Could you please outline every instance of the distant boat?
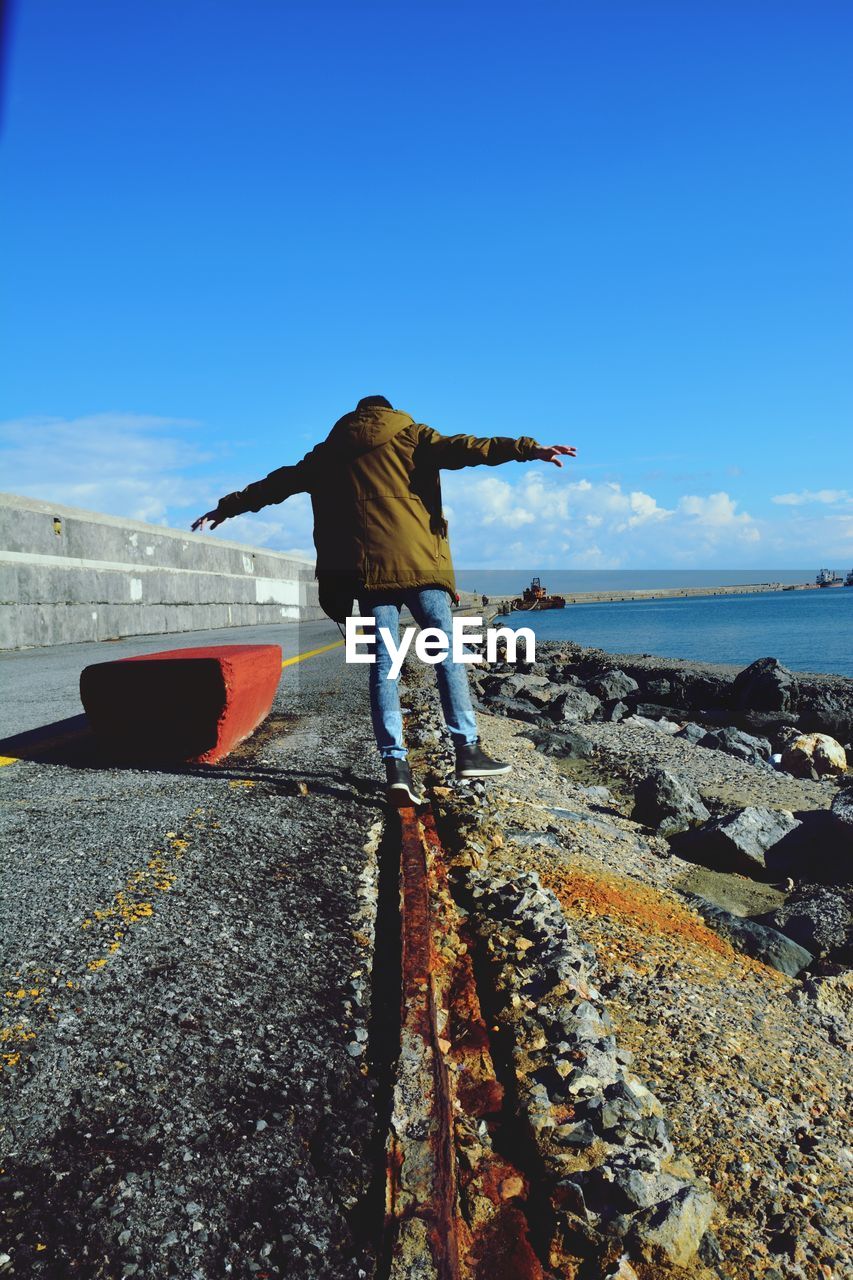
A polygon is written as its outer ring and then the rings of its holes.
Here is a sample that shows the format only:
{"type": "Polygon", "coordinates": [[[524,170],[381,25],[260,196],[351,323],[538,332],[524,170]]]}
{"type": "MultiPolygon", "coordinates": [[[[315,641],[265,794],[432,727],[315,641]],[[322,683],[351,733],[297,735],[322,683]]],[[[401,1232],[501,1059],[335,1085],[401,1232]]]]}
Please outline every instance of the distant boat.
{"type": "Polygon", "coordinates": [[[844,584],[846,586],[853,587],[853,568],[848,573],[845,579],[844,584]]]}
{"type": "Polygon", "coordinates": [[[511,606],[513,610],[531,611],[535,610],[564,608],[566,604],[565,598],[557,595],[549,595],[546,590],[541,584],[539,577],[533,577],[530,586],[524,589],[522,597],[514,599],[511,606]]]}
{"type": "Polygon", "coordinates": [[[825,569],[820,569],[817,574],[815,581],[817,586],[822,588],[833,587],[843,585],[853,585],[848,579],[853,575],[853,570],[846,581],[836,571],[825,569]]]}

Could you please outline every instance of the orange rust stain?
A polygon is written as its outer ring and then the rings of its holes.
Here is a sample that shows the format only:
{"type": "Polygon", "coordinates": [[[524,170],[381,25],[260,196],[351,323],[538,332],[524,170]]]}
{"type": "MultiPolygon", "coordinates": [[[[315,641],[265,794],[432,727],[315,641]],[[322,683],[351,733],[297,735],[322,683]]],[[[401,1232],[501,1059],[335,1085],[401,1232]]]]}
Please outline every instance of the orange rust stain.
{"type": "Polygon", "coordinates": [[[563,873],[552,870],[542,874],[543,881],[556,894],[564,908],[572,914],[595,918],[599,916],[621,921],[642,931],[645,937],[639,939],[637,948],[615,937],[610,940],[612,947],[626,958],[647,946],[650,934],[665,938],[718,955],[727,960],[743,960],[730,945],[679,904],[667,899],[646,886],[626,880],[619,882],[606,876],[596,877],[574,869],[563,873]]]}
{"type": "Polygon", "coordinates": [[[479,1236],[475,1244],[472,1256],[467,1259],[471,1274],[476,1280],[542,1280],[544,1271],[530,1244],[526,1219],[518,1206],[508,1200],[479,1236]]]}

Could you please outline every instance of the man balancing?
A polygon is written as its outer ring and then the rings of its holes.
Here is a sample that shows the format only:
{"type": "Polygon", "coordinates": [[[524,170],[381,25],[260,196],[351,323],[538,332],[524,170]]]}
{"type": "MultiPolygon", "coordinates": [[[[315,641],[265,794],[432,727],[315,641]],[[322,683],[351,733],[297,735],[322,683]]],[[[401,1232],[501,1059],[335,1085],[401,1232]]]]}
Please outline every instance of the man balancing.
{"type": "MultiPolygon", "coordinates": [[[[542,447],[532,438],[444,436],[393,407],[384,396],[366,396],[334,425],[327,438],[295,465],[281,467],[264,478],[220,499],[217,507],[192,523],[193,530],[218,527],[224,520],[280,502],[294,494],[308,491],[312,501],[320,605],[339,624],[351,615],[353,600],[357,598],[361,615],[375,619],[377,649],[369,679],[371,714],[377,745],[386,768],[388,799],[398,805],[423,803],[406,758],[398,683],[388,677],[392,658],[378,631],[383,626],[397,642],[401,607],[407,606],[419,627],[439,628],[448,636],[452,628],[450,601],[456,598],[455,580],[442,505],[439,472],[475,465],[538,460],[562,466],[560,455],[575,456],[576,448],[559,445],[542,447]]],[[[478,778],[508,773],[511,766],[492,759],[480,748],[465,666],[448,655],[435,666],[443,714],[455,746],[457,778],[478,778]]]]}

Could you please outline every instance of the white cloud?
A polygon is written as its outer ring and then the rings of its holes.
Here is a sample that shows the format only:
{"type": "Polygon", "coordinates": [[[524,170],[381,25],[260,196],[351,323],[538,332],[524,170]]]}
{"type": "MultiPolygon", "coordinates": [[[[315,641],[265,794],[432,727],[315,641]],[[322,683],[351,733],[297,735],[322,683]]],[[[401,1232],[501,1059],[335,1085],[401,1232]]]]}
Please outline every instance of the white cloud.
{"type": "MultiPolygon", "coordinates": [[[[545,468],[507,466],[496,472],[482,468],[442,475],[454,557],[460,566],[492,567],[754,567],[760,563],[798,566],[853,562],[853,492],[830,489],[776,495],[772,517],[756,519],[728,492],[701,493],[690,480],[691,491],[665,503],[654,493],[545,468]]],[[[125,413],[104,413],[74,419],[34,418],[0,423],[0,462],[5,490],[106,513],[184,527],[224,493],[257,476],[226,467],[223,447],[207,445],[200,425],[184,419],[125,413]]],[[[213,536],[301,555],[313,555],[311,503],[307,495],[297,495],[286,502],[224,523],[213,536]]]]}
{"type": "Polygon", "coordinates": [[[170,509],[188,507],[204,501],[205,483],[186,474],[191,468],[210,460],[211,455],[203,449],[196,423],[187,420],[126,413],[104,413],[75,419],[31,418],[0,422],[0,454],[5,488],[14,493],[146,521],[164,522],[170,509]]]}
{"type": "Polygon", "coordinates": [[[242,515],[227,521],[213,532],[213,536],[298,556],[313,558],[315,553],[313,543],[313,518],[310,497],[306,494],[296,494],[283,503],[264,508],[259,512],[242,515]]]}
{"type": "Polygon", "coordinates": [[[672,508],[662,505],[653,495],[641,490],[625,490],[616,482],[571,481],[534,472],[523,473],[514,484],[503,476],[451,473],[442,480],[453,510],[452,543],[460,565],[478,566],[525,567],[532,563],[555,567],[566,565],[612,567],[652,564],[660,566],[689,562],[707,563],[709,558],[731,557],[758,542],[761,536],[757,522],[724,491],[707,495],[683,495],[672,508]],[[525,539],[511,543],[499,533],[524,528],[525,539]]]}
{"type": "Polygon", "coordinates": [[[696,526],[708,532],[724,531],[729,533],[734,532],[750,541],[757,541],[760,536],[752,518],[747,512],[737,512],[737,503],[724,492],[718,492],[704,497],[685,495],[679,501],[677,510],[696,526]]]}
{"type": "MultiPolygon", "coordinates": [[[[126,413],[103,413],[75,419],[33,418],[0,423],[0,460],[4,488],[13,493],[128,518],[186,528],[222,495],[243,483],[245,478],[226,475],[220,452],[205,447],[199,425],[191,420],[126,413]]],[[[313,558],[311,500],[304,494],[294,496],[287,503],[225,522],[212,536],[313,558]]]]}
{"type": "Polygon", "coordinates": [[[815,491],[806,490],[777,495],[772,498],[774,504],[789,506],[799,506],[814,503],[828,505],[847,504],[853,502],[853,494],[846,490],[823,489],[815,491]]]}

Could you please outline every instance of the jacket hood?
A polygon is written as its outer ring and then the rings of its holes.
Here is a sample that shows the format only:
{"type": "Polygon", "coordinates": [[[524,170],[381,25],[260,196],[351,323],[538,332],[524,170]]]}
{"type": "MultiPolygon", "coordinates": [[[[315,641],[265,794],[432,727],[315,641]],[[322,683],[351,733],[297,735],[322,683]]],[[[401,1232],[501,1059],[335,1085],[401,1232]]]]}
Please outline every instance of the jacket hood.
{"type": "Polygon", "coordinates": [[[343,416],[334,426],[326,439],[326,445],[342,458],[353,459],[382,445],[413,423],[413,419],[402,411],[375,406],[358,409],[343,416]]]}

